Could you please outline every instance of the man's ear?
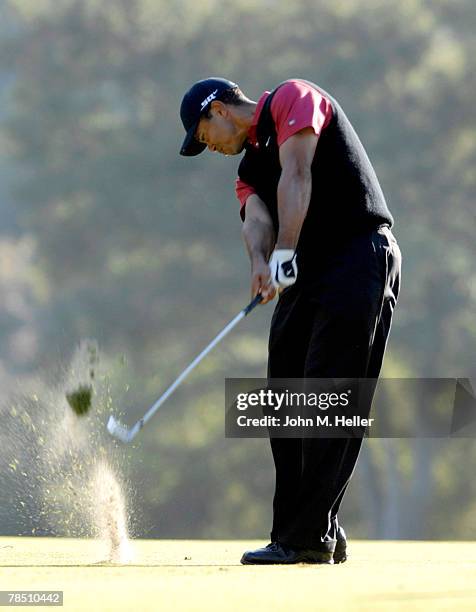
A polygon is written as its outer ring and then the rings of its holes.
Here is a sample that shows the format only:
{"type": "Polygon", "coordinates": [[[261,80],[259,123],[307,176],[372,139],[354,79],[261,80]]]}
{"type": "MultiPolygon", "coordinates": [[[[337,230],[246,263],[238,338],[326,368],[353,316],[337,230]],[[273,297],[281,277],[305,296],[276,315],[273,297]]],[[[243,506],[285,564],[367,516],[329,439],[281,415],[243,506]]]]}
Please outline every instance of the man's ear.
{"type": "Polygon", "coordinates": [[[218,100],[213,100],[210,106],[211,111],[213,111],[213,114],[219,115],[225,117],[228,115],[228,110],[226,105],[222,102],[218,100]]]}

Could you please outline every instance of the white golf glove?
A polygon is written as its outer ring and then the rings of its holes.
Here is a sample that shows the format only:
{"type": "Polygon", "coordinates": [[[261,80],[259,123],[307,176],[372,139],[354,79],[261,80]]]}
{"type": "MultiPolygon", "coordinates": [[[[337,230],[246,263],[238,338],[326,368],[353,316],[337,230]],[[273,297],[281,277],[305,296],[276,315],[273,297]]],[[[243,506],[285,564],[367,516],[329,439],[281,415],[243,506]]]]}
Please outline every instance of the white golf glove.
{"type": "Polygon", "coordinates": [[[269,263],[271,275],[271,279],[273,286],[277,289],[283,289],[294,284],[296,281],[298,272],[296,258],[296,252],[292,249],[275,249],[272,254],[269,263]]]}

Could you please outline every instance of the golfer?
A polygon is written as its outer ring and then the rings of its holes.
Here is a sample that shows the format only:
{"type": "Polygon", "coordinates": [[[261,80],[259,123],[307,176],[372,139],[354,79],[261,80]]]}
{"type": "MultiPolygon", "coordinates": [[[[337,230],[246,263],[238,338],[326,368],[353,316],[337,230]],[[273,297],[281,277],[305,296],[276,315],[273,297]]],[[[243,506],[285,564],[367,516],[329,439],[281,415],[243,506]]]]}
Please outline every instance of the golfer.
{"type": "MultiPolygon", "coordinates": [[[[338,101],[315,83],[293,78],[262,94],[257,102],[248,99],[234,82],[220,78],[209,78],[196,82],[183,97],[180,113],[186,134],[180,153],[192,157],[206,149],[226,155],[245,153],[239,166],[236,191],[243,223],[242,234],[251,262],[251,295],[263,294],[263,304],[278,296],[269,334],[268,378],[378,378],[380,372],[400,284],[401,253],[391,229],[394,223],[374,170],[362,144],[338,101]]],[[[340,563],[347,559],[346,535],[338,520],[338,511],[359,455],[362,442],[361,436],[345,438],[270,438],[276,474],[271,542],[263,548],[245,552],[240,562],[246,564],[340,563]]]]}

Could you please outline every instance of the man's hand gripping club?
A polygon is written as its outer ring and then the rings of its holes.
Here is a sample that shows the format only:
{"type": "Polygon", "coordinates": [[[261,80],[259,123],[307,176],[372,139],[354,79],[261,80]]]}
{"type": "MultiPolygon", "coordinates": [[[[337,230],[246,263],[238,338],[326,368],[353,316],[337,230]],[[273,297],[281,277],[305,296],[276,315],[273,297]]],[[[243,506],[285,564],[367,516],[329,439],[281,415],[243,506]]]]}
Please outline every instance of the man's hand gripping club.
{"type": "Polygon", "coordinates": [[[297,278],[297,272],[296,255],[294,251],[289,249],[275,249],[272,254],[268,265],[264,259],[257,260],[252,263],[252,271],[251,288],[253,298],[257,293],[261,293],[263,297],[262,303],[266,303],[272,300],[276,294],[295,283],[297,278]]]}

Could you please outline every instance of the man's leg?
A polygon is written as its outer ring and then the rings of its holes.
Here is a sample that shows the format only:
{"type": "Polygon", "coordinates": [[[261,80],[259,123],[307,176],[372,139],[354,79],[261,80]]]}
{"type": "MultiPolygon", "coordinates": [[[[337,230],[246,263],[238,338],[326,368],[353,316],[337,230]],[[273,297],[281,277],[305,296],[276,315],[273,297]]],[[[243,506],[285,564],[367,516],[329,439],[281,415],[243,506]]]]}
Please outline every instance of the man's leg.
{"type": "MultiPolygon", "coordinates": [[[[302,440],[295,438],[276,438],[269,436],[275,467],[275,491],[273,501],[273,520],[270,545],[253,551],[246,551],[240,562],[244,564],[311,562],[327,563],[331,562],[331,558],[301,552],[293,558],[279,544],[282,534],[293,521],[297,510],[296,503],[299,491],[302,469],[302,440]]],[[[302,378],[313,322],[313,312],[307,300],[302,298],[300,285],[294,285],[283,292],[279,298],[272,318],[269,341],[268,378],[302,378]]]]}
{"type": "MultiPolygon", "coordinates": [[[[381,312],[377,320],[377,324],[371,347],[366,376],[370,379],[378,379],[380,374],[386,347],[391,327],[393,314],[400,290],[401,272],[401,254],[395,238],[393,234],[389,229],[384,228],[379,230],[379,234],[384,235],[386,240],[378,239],[376,249],[382,251],[382,259],[385,263],[385,272],[386,282],[383,296],[381,312]]],[[[336,517],[343,497],[347,488],[348,481],[333,505],[331,518],[336,517]]]]}
{"type": "MultiPolygon", "coordinates": [[[[304,376],[311,378],[378,378],[390,329],[392,315],[399,292],[401,254],[389,230],[372,233],[353,242],[345,252],[341,253],[335,263],[316,286],[311,299],[316,309],[310,345],[306,358],[304,376]]],[[[335,545],[337,521],[333,520],[354,470],[362,443],[362,438],[309,438],[302,441],[302,474],[296,512],[293,520],[280,535],[280,542],[290,547],[310,548],[322,551],[333,550],[335,545]]],[[[368,400],[369,411],[373,395],[371,391],[368,400]]]]}
{"type": "MultiPolygon", "coordinates": [[[[300,286],[296,285],[284,291],[277,304],[272,319],[269,339],[268,378],[302,378],[309,340],[313,322],[313,313],[308,303],[302,298],[300,286]]],[[[272,542],[279,541],[281,533],[296,512],[295,504],[297,499],[302,468],[302,440],[295,438],[274,438],[270,436],[270,442],[275,468],[275,491],[273,501],[273,522],[270,536],[272,542]]]]}

